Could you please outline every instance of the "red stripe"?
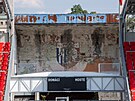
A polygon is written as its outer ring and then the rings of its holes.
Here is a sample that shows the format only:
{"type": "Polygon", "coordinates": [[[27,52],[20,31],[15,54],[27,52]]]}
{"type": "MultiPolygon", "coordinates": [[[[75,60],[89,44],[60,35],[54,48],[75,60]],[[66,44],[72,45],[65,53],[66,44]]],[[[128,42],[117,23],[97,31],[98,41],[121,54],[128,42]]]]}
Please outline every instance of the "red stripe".
{"type": "Polygon", "coordinates": [[[122,5],[122,0],[119,0],[119,4],[122,5]]]}

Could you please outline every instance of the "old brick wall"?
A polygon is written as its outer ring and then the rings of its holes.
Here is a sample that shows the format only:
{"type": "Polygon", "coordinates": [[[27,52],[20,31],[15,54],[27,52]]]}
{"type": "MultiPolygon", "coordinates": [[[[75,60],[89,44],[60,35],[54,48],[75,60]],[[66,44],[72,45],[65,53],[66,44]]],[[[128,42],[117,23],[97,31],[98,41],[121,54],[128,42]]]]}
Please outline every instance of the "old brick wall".
{"type": "Polygon", "coordinates": [[[53,24],[35,25],[29,25],[19,24],[14,27],[16,27],[17,39],[17,43],[18,65],[18,71],[17,69],[18,74],[19,74],[44,71],[64,71],[62,70],[70,71],[68,70],[75,71],[93,71],[97,72],[98,70],[98,63],[118,63],[119,61],[118,37],[118,24],[65,24],[53,24]]]}

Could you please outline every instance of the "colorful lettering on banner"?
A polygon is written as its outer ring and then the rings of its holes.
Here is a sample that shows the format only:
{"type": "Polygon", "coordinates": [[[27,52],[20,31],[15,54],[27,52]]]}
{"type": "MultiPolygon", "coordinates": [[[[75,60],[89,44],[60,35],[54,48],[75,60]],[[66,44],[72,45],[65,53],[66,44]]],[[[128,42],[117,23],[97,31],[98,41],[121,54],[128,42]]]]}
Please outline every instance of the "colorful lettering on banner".
{"type": "Polygon", "coordinates": [[[88,14],[90,15],[86,15],[87,18],[87,22],[85,23],[106,23],[106,15],[94,14],[95,15],[88,14]]]}
{"type": "Polygon", "coordinates": [[[45,24],[54,23],[60,24],[58,23],[116,23],[119,21],[117,20],[118,14],[16,14],[15,17],[15,22],[16,24],[20,23],[24,24],[23,23],[31,24],[35,23],[33,24],[43,24],[41,23],[45,24]]]}
{"type": "Polygon", "coordinates": [[[74,14],[70,14],[72,15],[66,15],[65,14],[67,23],[77,23],[76,20],[76,15],[74,14]]]}

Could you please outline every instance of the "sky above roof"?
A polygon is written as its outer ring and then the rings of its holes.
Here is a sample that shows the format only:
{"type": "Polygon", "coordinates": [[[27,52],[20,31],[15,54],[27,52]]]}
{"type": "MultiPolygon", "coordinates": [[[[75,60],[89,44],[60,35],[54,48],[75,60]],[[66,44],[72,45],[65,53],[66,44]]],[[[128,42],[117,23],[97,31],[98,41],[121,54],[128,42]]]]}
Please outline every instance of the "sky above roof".
{"type": "Polygon", "coordinates": [[[71,10],[70,10],[73,6],[74,5],[79,4],[81,5],[83,9],[85,9],[89,12],[97,11],[95,12],[100,13],[118,13],[119,9],[119,0],[14,0],[14,5],[15,9],[14,9],[16,14],[21,14],[19,13],[24,14],[24,13],[27,14],[65,14],[71,12],[71,10]]]}

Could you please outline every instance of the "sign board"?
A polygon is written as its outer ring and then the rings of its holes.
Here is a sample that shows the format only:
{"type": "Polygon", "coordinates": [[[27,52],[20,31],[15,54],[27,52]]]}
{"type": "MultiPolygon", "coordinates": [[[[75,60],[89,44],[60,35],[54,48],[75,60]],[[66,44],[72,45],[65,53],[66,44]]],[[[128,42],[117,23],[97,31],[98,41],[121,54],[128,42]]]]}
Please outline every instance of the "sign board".
{"type": "Polygon", "coordinates": [[[84,77],[50,77],[47,79],[48,85],[48,91],[82,91],[86,90],[86,78],[84,77]]]}

